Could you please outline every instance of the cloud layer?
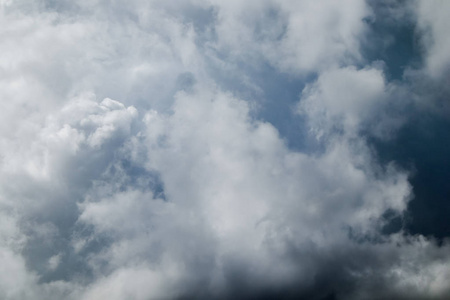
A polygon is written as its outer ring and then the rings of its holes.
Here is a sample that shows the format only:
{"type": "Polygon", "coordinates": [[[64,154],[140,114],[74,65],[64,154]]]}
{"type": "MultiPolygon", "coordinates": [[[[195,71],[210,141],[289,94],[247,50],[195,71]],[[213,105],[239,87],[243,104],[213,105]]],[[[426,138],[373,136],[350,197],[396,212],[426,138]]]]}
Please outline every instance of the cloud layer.
{"type": "Polygon", "coordinates": [[[397,144],[416,116],[427,114],[448,122],[448,37],[443,2],[407,3],[383,0],[379,7],[368,1],[259,1],[130,1],[0,1],[0,96],[2,100],[0,136],[0,299],[15,299],[335,299],[448,299],[450,272],[448,242],[409,230],[408,219],[420,183],[414,176],[422,174],[419,168],[386,154],[386,149],[402,149],[397,144]],[[399,16],[402,23],[415,25],[409,34],[416,35],[422,63],[404,66],[401,78],[393,80],[389,70],[397,68],[390,59],[374,58],[368,48],[388,50],[398,44],[376,26],[399,16]],[[284,92],[280,86],[289,86],[292,91],[284,92]],[[428,89],[424,81],[439,91],[428,89]],[[372,43],[367,38],[379,35],[372,43]]]}

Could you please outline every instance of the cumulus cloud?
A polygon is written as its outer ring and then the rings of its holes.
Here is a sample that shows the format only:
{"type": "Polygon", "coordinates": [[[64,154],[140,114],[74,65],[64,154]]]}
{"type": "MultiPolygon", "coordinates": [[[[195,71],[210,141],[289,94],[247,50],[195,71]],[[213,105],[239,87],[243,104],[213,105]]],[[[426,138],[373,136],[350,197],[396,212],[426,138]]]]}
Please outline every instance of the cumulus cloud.
{"type": "MultiPolygon", "coordinates": [[[[412,170],[380,158],[372,139],[393,140],[408,118],[395,112],[424,99],[426,93],[406,92],[412,81],[390,82],[381,61],[369,62],[360,47],[371,28],[367,18],[373,16],[372,6],[362,1],[345,1],[345,5],[331,1],[167,1],[80,1],[55,3],[51,1],[1,1],[0,92],[3,102],[0,142],[0,262],[5,271],[0,274],[0,298],[5,299],[299,299],[445,299],[450,293],[447,285],[450,275],[448,242],[410,233],[402,226],[390,230],[394,221],[403,219],[414,196],[412,170]],[[293,122],[300,122],[308,134],[301,141],[309,151],[293,148],[277,126],[260,116],[260,111],[268,102],[276,110],[291,112],[293,122]],[[300,81],[296,98],[289,103],[272,96],[262,83],[281,79],[300,81]],[[272,70],[265,82],[254,76],[256,70],[272,70]]],[[[424,37],[435,39],[425,54],[424,69],[409,72],[435,78],[443,76],[445,37],[440,36],[442,24],[432,18],[437,2],[415,6],[424,37]]]]}
{"type": "Polygon", "coordinates": [[[362,34],[365,28],[362,19],[371,13],[363,2],[355,1],[347,1],[341,5],[330,1],[324,1],[313,3],[306,1],[248,1],[244,4],[238,1],[214,2],[218,7],[218,22],[216,29],[219,50],[224,51],[232,57],[236,56],[242,59],[252,59],[252,55],[262,56],[275,66],[287,71],[299,73],[312,72],[326,68],[331,65],[337,65],[360,59],[359,54],[358,36],[362,34]],[[351,11],[346,7],[352,7],[351,11]]]}

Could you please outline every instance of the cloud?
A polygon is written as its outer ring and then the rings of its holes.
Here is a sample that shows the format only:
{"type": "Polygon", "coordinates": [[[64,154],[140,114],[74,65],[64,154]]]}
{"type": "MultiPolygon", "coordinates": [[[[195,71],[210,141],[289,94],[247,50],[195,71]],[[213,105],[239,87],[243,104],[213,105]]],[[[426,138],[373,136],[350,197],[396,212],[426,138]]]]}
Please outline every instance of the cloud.
{"type": "Polygon", "coordinates": [[[445,37],[440,37],[441,22],[430,18],[433,4],[418,5],[418,24],[436,41],[427,47],[424,70],[409,70],[402,81],[390,81],[382,62],[369,61],[360,47],[370,29],[371,6],[364,2],[302,1],[170,1],[162,3],[135,0],[130,2],[76,1],[1,2],[0,95],[5,100],[0,131],[0,263],[6,269],[0,277],[0,298],[5,299],[273,299],[445,299],[450,292],[446,284],[450,275],[448,241],[410,234],[402,225],[390,230],[393,220],[402,220],[414,196],[411,170],[395,161],[382,160],[373,139],[393,143],[411,116],[397,113],[431,96],[424,90],[409,90],[415,78],[429,77],[438,83],[445,72],[437,66],[445,63],[445,37]],[[278,126],[289,113],[292,128],[300,121],[306,133],[299,142],[309,151],[291,147],[291,135],[283,135],[278,126]],[[265,83],[284,81],[296,99],[284,100],[279,88],[265,83]],[[272,122],[263,117],[264,106],[274,108],[272,122]]]}
{"type": "Polygon", "coordinates": [[[299,104],[299,113],[306,115],[310,119],[311,130],[315,131],[318,139],[324,134],[334,130],[343,130],[345,134],[355,134],[360,130],[363,122],[369,122],[374,110],[377,110],[377,106],[383,105],[384,95],[386,89],[383,76],[382,71],[374,68],[369,68],[358,70],[352,67],[332,70],[322,73],[316,82],[307,86],[302,93],[302,100],[299,104]]]}
{"type": "MultiPolygon", "coordinates": [[[[364,143],[352,142],[346,139],[333,141],[322,155],[313,157],[288,150],[272,125],[250,120],[246,103],[220,91],[198,88],[191,94],[182,92],[177,96],[173,114],[164,116],[151,111],[146,117],[145,143],[149,148],[147,168],[158,171],[164,184],[167,202],[135,191],[111,192],[110,198],[93,198],[82,206],[81,222],[94,225],[94,232],[107,232],[114,240],[100,254],[91,257],[93,266],[108,260],[108,279],[92,287],[92,291],[110,290],[103,286],[124,272],[131,272],[148,264],[149,276],[159,276],[152,282],[160,282],[162,276],[170,287],[156,286],[148,296],[156,291],[171,298],[172,292],[184,294],[186,286],[192,288],[193,297],[221,297],[260,295],[282,295],[280,290],[292,295],[314,295],[321,284],[327,287],[319,295],[335,294],[342,298],[424,297],[446,295],[446,285],[437,284],[421,295],[421,290],[432,281],[435,265],[418,256],[423,246],[446,257],[446,248],[438,249],[432,241],[404,237],[400,234],[384,237],[377,233],[383,224],[382,215],[389,210],[400,214],[405,208],[411,192],[406,175],[392,166],[382,170],[371,157],[370,149],[364,143]],[[377,293],[378,285],[385,287],[383,293],[377,293]],[[415,278],[418,264],[423,268],[415,278]],[[165,270],[173,270],[175,274],[167,275],[165,270]],[[195,272],[195,278],[186,279],[195,272]],[[133,221],[123,222],[132,216],[133,221]]],[[[132,293],[137,300],[143,288],[136,287],[132,293]]],[[[125,286],[114,293],[119,295],[130,288],[125,286]]]]}
{"type": "Polygon", "coordinates": [[[244,4],[238,1],[229,1],[225,3],[220,1],[215,1],[214,4],[217,8],[217,23],[215,30],[217,37],[216,48],[232,59],[247,60],[262,57],[269,61],[272,65],[284,71],[298,73],[313,72],[324,69],[331,65],[356,61],[360,58],[358,48],[358,36],[362,34],[365,28],[362,19],[371,13],[365,4],[357,1],[348,1],[343,5],[337,5],[331,1],[324,1],[312,4],[307,1],[296,2],[288,1],[248,1],[244,4]],[[343,9],[347,6],[351,6],[352,10],[343,9]]]}
{"type": "Polygon", "coordinates": [[[448,3],[444,1],[430,1],[425,3],[418,3],[417,16],[418,20],[419,30],[423,32],[423,46],[426,52],[425,61],[428,74],[434,77],[439,77],[448,74],[449,66],[448,64],[449,60],[450,40],[444,29],[448,27],[448,22],[444,12],[448,9],[448,3]]]}

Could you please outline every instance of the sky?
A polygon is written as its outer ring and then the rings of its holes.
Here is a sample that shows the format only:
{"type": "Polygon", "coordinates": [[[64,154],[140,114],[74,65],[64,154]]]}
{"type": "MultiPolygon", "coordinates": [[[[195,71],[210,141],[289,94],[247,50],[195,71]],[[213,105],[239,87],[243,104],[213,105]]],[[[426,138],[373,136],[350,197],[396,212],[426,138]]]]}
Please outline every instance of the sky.
{"type": "Polygon", "coordinates": [[[366,299],[448,299],[450,295],[450,138],[450,1],[352,0],[226,0],[0,0],[0,272],[0,300],[183,299],[311,299],[315,300],[366,299]]]}

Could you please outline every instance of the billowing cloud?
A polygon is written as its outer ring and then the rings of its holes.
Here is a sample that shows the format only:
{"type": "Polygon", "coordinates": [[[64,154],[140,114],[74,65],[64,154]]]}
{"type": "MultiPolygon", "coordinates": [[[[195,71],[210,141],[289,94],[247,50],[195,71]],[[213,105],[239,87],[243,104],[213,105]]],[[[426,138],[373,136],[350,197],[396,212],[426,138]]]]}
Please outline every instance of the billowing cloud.
{"type": "Polygon", "coordinates": [[[383,144],[394,145],[413,121],[410,117],[424,112],[447,118],[423,103],[437,95],[415,84],[421,79],[441,85],[447,75],[442,12],[437,1],[405,7],[394,1],[392,10],[382,11],[386,18],[407,10],[408,18],[401,18],[402,22],[417,22],[416,34],[425,48],[422,66],[408,65],[402,79],[391,80],[385,73],[390,61],[370,60],[366,36],[378,34],[372,25],[379,16],[373,4],[359,1],[332,2],[286,1],[137,1],[100,1],[2,1],[1,5],[0,80],[2,102],[0,136],[0,264],[4,269],[0,276],[0,299],[299,299],[446,299],[450,293],[447,283],[450,277],[448,241],[410,232],[407,217],[419,186],[413,176],[423,171],[385,154],[383,144]],[[288,114],[291,127],[302,127],[302,135],[288,135],[278,126],[288,114]],[[267,82],[293,81],[294,91],[286,94],[267,82]],[[265,106],[274,109],[268,121],[265,106]],[[295,99],[279,99],[294,94],[295,99]]]}
{"type": "Polygon", "coordinates": [[[255,55],[264,57],[272,64],[283,70],[302,73],[310,71],[317,71],[336,64],[352,62],[360,58],[359,53],[358,36],[364,32],[365,27],[362,19],[370,14],[368,7],[361,1],[345,1],[345,3],[338,4],[331,1],[324,1],[313,3],[305,1],[247,1],[243,4],[239,1],[216,1],[215,3],[218,8],[218,23],[216,27],[216,31],[219,50],[224,51],[232,57],[237,56],[243,59],[251,59],[255,55]],[[346,7],[352,7],[351,11],[346,7]]]}

